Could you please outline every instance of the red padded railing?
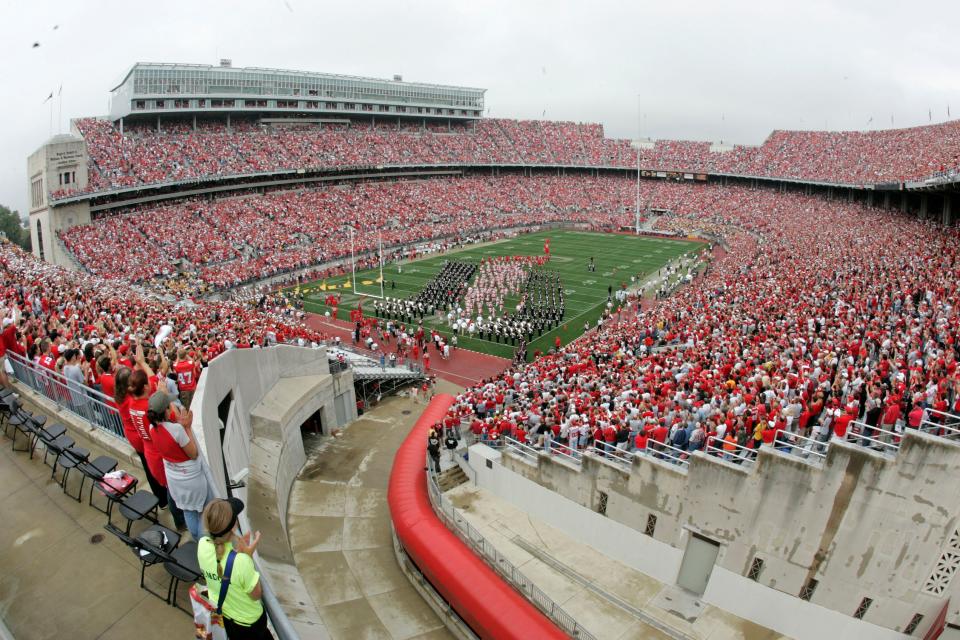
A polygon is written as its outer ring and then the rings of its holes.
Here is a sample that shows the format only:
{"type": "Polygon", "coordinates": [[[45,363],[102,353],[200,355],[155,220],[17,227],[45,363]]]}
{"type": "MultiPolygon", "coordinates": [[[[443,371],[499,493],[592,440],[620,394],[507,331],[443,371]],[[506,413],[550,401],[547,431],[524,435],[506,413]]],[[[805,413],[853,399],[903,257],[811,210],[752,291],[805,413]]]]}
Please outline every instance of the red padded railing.
{"type": "Polygon", "coordinates": [[[388,502],[395,532],[406,553],[436,590],[476,634],[485,639],[560,639],[568,637],[531,604],[506,583],[481,559],[441,522],[430,504],[426,476],[426,442],[429,429],[442,419],[455,399],[451,395],[442,394],[434,397],[397,451],[389,481],[388,502]]]}

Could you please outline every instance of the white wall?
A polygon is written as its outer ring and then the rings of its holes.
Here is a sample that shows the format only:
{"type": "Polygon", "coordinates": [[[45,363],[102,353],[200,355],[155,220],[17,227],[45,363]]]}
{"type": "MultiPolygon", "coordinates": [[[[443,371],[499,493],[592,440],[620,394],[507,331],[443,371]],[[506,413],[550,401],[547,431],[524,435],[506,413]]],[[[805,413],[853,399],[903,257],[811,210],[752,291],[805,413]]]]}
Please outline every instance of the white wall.
{"type": "MultiPolygon", "coordinates": [[[[678,548],[646,535],[636,529],[599,514],[505,467],[500,452],[479,444],[469,448],[469,466],[478,486],[565,533],[575,540],[588,545],[610,557],[667,585],[675,584],[683,555],[682,546],[678,548]],[[487,459],[492,463],[492,468],[487,467],[487,459]]],[[[720,566],[715,566],[702,600],[719,608],[799,640],[809,639],[840,638],[856,640],[890,640],[906,638],[904,635],[800,599],[755,582],[720,566]]],[[[528,463],[514,461],[508,455],[507,460],[510,464],[524,465],[528,463]]]]}

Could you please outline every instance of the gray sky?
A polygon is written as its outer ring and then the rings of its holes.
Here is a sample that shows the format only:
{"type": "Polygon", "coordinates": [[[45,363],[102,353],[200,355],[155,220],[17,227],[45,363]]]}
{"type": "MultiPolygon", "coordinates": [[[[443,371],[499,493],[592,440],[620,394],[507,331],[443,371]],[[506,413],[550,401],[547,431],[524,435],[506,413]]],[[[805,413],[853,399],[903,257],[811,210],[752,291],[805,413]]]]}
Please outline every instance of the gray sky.
{"type": "Polygon", "coordinates": [[[960,116],[960,46],[955,29],[960,22],[960,3],[954,0],[913,2],[808,0],[804,2],[753,1],[715,2],[510,1],[309,2],[305,0],[120,2],[112,0],[0,0],[0,79],[7,88],[0,104],[0,202],[25,213],[27,200],[26,157],[50,135],[50,109],[42,101],[62,84],[62,124],[57,123],[58,106],[53,104],[53,133],[68,128],[69,118],[107,113],[108,91],[134,61],[215,63],[222,57],[232,58],[235,66],[258,66],[386,77],[400,72],[406,80],[485,87],[491,116],[601,122],[611,137],[636,137],[639,123],[643,136],[758,144],[774,129],[839,129],[890,128],[928,123],[928,108],[935,122],[945,120],[948,103],[955,118],[960,116]]]}

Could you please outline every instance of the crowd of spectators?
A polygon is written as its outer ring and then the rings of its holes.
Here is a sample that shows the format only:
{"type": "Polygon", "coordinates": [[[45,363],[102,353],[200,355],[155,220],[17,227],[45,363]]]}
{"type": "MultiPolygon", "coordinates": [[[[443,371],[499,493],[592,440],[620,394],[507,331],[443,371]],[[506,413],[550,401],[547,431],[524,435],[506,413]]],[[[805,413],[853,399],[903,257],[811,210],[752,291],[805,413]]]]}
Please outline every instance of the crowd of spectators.
{"type": "MultiPolygon", "coordinates": [[[[352,239],[354,253],[373,251],[381,241],[386,248],[441,238],[469,236],[484,230],[566,221],[595,225],[632,224],[632,208],[635,202],[635,182],[618,177],[503,177],[399,181],[261,194],[241,198],[214,200],[192,200],[151,209],[141,208],[66,230],[60,234],[65,246],[85,269],[102,277],[159,285],[180,294],[223,289],[350,256],[352,239]]],[[[643,183],[644,196],[672,188],[669,184],[643,183]]]]}
{"type": "MultiPolygon", "coordinates": [[[[195,131],[192,125],[174,120],[156,126],[127,127],[123,133],[111,121],[88,118],[75,121],[87,143],[90,160],[88,191],[94,192],[152,184],[291,170],[380,165],[503,164],[636,167],[638,150],[628,140],[606,138],[601,125],[565,122],[486,119],[457,126],[435,123],[425,127],[393,122],[305,125],[297,127],[271,127],[237,116],[228,127],[225,122],[202,121],[195,131]]],[[[761,146],[713,146],[707,142],[660,140],[639,145],[641,168],[787,178],[850,184],[870,184],[918,179],[960,165],[960,120],[934,125],[878,131],[774,131],[761,146]]],[[[62,197],[73,193],[61,190],[55,195],[62,197]]]]}
{"type": "MultiPolygon", "coordinates": [[[[758,448],[801,435],[823,443],[830,438],[852,439],[866,445],[895,444],[906,430],[938,419],[936,411],[960,412],[960,385],[957,374],[960,232],[899,213],[807,195],[711,184],[644,182],[644,201],[671,212],[654,220],[655,229],[670,233],[702,233],[721,240],[705,273],[669,297],[650,301],[627,296],[623,308],[578,340],[511,369],[461,394],[457,411],[476,415],[475,428],[486,434],[508,433],[519,439],[579,447],[601,437],[605,444],[643,451],[654,441],[672,445],[685,454],[703,448],[718,453],[758,448]]],[[[129,335],[151,335],[165,323],[173,326],[171,347],[186,347],[209,359],[228,348],[300,339],[303,343],[321,339],[301,325],[296,312],[266,295],[258,305],[207,302],[180,308],[133,292],[128,285],[43,264],[6,243],[0,252],[6,306],[19,308],[23,348],[43,349],[44,337],[72,349],[94,339],[123,342],[129,335]]],[[[633,181],[627,178],[506,178],[402,182],[253,197],[246,200],[282,218],[264,199],[309,198],[328,207],[324,216],[301,222],[297,229],[313,235],[352,215],[359,216],[354,240],[369,247],[380,232],[391,242],[445,233],[465,224],[490,228],[555,219],[580,219],[606,228],[630,223],[633,181]]],[[[348,240],[345,234],[324,236],[317,250],[336,255],[348,240]]],[[[179,250],[182,244],[153,242],[151,250],[179,250]]],[[[109,219],[109,225],[137,224],[134,216],[109,219]]]]}
{"type": "Polygon", "coordinates": [[[97,364],[92,356],[95,351],[111,347],[123,358],[133,358],[133,344],[147,344],[149,360],[158,335],[162,338],[158,350],[170,354],[171,364],[180,351],[189,352],[190,358],[205,364],[228,349],[264,347],[279,343],[292,343],[305,346],[321,343],[325,336],[307,327],[301,311],[276,298],[263,298],[258,302],[183,302],[174,304],[134,289],[128,284],[70,270],[42,262],[7,241],[0,244],[0,312],[4,319],[4,328],[13,327],[10,338],[3,341],[5,351],[11,350],[34,362],[49,355],[49,368],[60,371],[68,364],[62,355],[79,349],[91,374],[91,386],[97,378],[97,364]]]}
{"type": "Polygon", "coordinates": [[[461,394],[450,418],[471,420],[474,433],[487,439],[507,435],[532,444],[576,448],[595,443],[639,451],[671,445],[669,457],[681,458],[698,449],[737,460],[763,446],[792,446],[808,451],[809,443],[838,438],[877,448],[895,445],[907,429],[920,427],[926,420],[942,425],[942,411],[960,413],[960,383],[957,376],[960,233],[899,214],[806,196],[734,187],[685,185],[670,205],[676,214],[656,220],[661,229],[706,232],[724,237],[706,274],[666,299],[639,304],[635,297],[602,327],[527,364],[519,364],[461,394]]]}

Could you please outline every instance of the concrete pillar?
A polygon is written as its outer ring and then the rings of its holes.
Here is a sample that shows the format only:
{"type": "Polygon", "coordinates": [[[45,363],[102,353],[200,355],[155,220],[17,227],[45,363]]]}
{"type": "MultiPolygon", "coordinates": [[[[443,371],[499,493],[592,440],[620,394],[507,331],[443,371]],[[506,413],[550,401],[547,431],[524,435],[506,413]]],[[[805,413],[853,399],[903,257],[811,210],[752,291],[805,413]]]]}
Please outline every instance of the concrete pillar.
{"type": "Polygon", "coordinates": [[[866,201],[868,206],[871,207],[874,205],[874,193],[873,191],[869,191],[867,192],[866,201]]]}
{"type": "Polygon", "coordinates": [[[919,214],[921,220],[926,220],[928,216],[928,194],[922,193],[920,201],[920,210],[919,214]]]}
{"type": "Polygon", "coordinates": [[[847,192],[847,198],[849,203],[852,203],[854,200],[854,193],[852,189],[848,189],[847,192]]]}
{"type": "Polygon", "coordinates": [[[901,191],[901,212],[907,213],[908,208],[908,195],[906,191],[901,191]]]}
{"type": "Polygon", "coordinates": [[[952,215],[951,208],[952,196],[949,192],[944,195],[941,223],[945,226],[950,226],[952,223],[952,215]]]}
{"type": "Polygon", "coordinates": [[[120,129],[120,135],[123,136],[124,132],[124,120],[122,117],[120,120],[120,126],[119,131],[120,129]]]}
{"type": "Polygon", "coordinates": [[[195,132],[197,128],[197,123],[196,114],[193,114],[193,131],[195,132]]]}
{"type": "Polygon", "coordinates": [[[883,207],[886,209],[890,209],[890,195],[889,191],[884,193],[883,207]]]}
{"type": "Polygon", "coordinates": [[[157,116],[157,132],[160,133],[161,133],[161,118],[159,114],[157,116]]]}
{"type": "Polygon", "coordinates": [[[231,129],[231,117],[229,113],[227,113],[226,122],[226,126],[228,131],[232,130],[231,129]]]}

